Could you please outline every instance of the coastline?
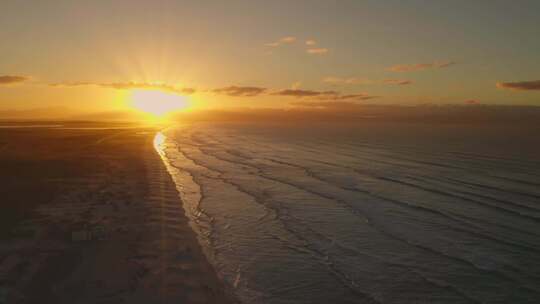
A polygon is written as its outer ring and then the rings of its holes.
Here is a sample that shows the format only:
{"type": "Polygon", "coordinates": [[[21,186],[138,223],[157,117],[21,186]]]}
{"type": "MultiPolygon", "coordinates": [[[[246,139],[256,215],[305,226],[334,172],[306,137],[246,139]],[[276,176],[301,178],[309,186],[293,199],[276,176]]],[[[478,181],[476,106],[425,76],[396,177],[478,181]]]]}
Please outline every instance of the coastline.
{"type": "MultiPolygon", "coordinates": [[[[156,273],[146,279],[149,282],[155,283],[155,280],[161,280],[160,299],[165,303],[178,301],[186,296],[184,303],[236,303],[232,295],[227,293],[223,283],[203,252],[196,235],[189,223],[189,219],[185,213],[184,207],[176,187],[156,146],[155,136],[152,136],[150,145],[153,149],[146,161],[148,170],[148,181],[151,186],[147,201],[148,209],[151,213],[146,223],[148,228],[143,236],[140,249],[143,256],[152,251],[159,256],[150,268],[160,269],[160,273],[156,273]],[[159,247],[151,244],[159,242],[159,247]],[[149,232],[154,228],[155,232],[149,232]]],[[[134,295],[133,300],[139,299],[138,295],[134,295]]],[[[131,303],[135,303],[135,301],[127,300],[131,303]]],[[[148,303],[146,300],[140,303],[148,303]]]]}
{"type": "Polygon", "coordinates": [[[0,137],[6,144],[0,156],[7,161],[14,157],[20,158],[17,164],[27,165],[27,171],[39,177],[34,180],[28,179],[15,164],[13,170],[4,172],[3,180],[16,180],[22,187],[12,187],[8,204],[18,204],[21,198],[38,200],[48,191],[47,197],[27,210],[10,235],[0,240],[0,290],[10,303],[102,303],[236,303],[232,296],[226,293],[223,283],[202,252],[195,233],[190,227],[175,185],[154,146],[155,129],[139,129],[83,130],[26,130],[17,132],[5,130],[0,137]],[[26,189],[26,183],[37,184],[42,191],[21,194],[19,189],[26,189]],[[47,166],[59,167],[61,172],[53,176],[47,166]],[[31,145],[33,137],[45,141],[41,144],[31,145]],[[19,135],[27,139],[16,144],[13,139],[19,135]],[[29,151],[22,156],[14,156],[25,149],[29,151]]]}

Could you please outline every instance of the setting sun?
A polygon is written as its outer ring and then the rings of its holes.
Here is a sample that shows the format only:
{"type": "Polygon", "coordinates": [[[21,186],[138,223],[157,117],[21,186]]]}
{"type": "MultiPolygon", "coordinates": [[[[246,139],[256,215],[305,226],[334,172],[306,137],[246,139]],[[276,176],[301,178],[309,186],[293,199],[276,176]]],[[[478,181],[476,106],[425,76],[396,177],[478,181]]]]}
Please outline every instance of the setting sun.
{"type": "Polygon", "coordinates": [[[172,93],[169,93],[157,90],[133,90],[131,96],[131,105],[138,110],[157,116],[163,116],[169,113],[185,109],[189,105],[186,97],[172,93]]]}

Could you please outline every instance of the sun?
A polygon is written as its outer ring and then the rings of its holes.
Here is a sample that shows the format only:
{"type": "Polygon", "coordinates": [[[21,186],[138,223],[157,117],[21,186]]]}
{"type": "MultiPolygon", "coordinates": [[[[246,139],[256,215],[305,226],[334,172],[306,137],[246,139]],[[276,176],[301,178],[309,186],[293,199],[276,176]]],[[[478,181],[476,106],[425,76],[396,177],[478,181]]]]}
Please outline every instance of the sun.
{"type": "Polygon", "coordinates": [[[189,106],[187,99],[187,97],[176,94],[155,90],[133,90],[131,94],[131,105],[138,110],[158,117],[162,117],[172,112],[183,110],[189,106]]]}

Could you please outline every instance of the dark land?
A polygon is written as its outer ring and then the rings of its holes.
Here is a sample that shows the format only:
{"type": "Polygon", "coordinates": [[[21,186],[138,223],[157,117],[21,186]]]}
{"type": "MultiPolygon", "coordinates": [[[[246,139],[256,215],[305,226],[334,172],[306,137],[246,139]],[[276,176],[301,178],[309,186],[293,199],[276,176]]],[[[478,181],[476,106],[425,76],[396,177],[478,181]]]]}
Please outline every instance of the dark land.
{"type": "Polygon", "coordinates": [[[195,234],[190,228],[175,186],[153,145],[156,128],[121,124],[72,123],[51,127],[30,127],[39,123],[14,124],[2,123],[0,130],[0,196],[2,211],[0,215],[0,303],[230,303],[232,298],[225,290],[222,282],[203,254],[195,234]]]}

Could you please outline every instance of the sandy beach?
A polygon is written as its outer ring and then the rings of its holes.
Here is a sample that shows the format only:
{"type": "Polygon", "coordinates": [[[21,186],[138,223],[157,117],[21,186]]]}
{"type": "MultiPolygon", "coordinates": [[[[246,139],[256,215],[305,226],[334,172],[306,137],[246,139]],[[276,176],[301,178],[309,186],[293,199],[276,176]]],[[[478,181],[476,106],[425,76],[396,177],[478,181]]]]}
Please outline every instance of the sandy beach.
{"type": "Polygon", "coordinates": [[[0,303],[230,303],[234,302],[216,273],[203,254],[195,234],[190,227],[175,186],[153,145],[154,136],[158,130],[150,128],[104,128],[97,126],[87,129],[78,128],[4,128],[0,130],[0,162],[2,169],[0,176],[2,204],[0,246],[0,303]]]}

